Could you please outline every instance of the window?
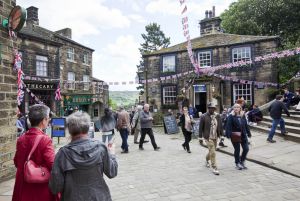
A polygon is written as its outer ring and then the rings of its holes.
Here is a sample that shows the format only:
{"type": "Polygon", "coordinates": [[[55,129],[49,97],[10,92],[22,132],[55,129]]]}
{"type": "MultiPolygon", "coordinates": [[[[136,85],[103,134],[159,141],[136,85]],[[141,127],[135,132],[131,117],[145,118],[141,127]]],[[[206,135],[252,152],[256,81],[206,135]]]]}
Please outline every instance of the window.
{"type": "Polygon", "coordinates": [[[243,47],[239,48],[233,48],[232,51],[232,60],[233,62],[244,61],[250,61],[251,59],[251,48],[249,47],[243,47]]]}
{"type": "Polygon", "coordinates": [[[74,61],[75,55],[74,48],[70,47],[68,48],[67,49],[67,60],[72,61],[74,61]]]}
{"type": "Polygon", "coordinates": [[[48,63],[48,58],[44,56],[36,55],[36,76],[40,76],[47,77],[48,63]]]}
{"type": "Polygon", "coordinates": [[[164,86],[162,92],[163,90],[163,104],[169,105],[177,103],[176,102],[177,90],[176,88],[178,87],[174,86],[164,86]]]}
{"type": "Polygon", "coordinates": [[[68,72],[68,89],[73,90],[75,89],[75,73],[71,72],[68,72]]]}
{"type": "Polygon", "coordinates": [[[174,55],[172,56],[163,56],[162,68],[162,72],[164,73],[169,72],[175,72],[175,57],[174,55]]]}
{"type": "Polygon", "coordinates": [[[88,65],[89,64],[88,57],[88,53],[84,52],[86,53],[83,53],[82,61],[83,63],[88,65]]]}
{"type": "Polygon", "coordinates": [[[236,83],[238,84],[233,84],[233,100],[235,104],[236,100],[243,97],[246,103],[248,103],[252,104],[252,88],[251,84],[244,84],[236,83]]]}
{"type": "Polygon", "coordinates": [[[203,68],[207,67],[211,67],[211,53],[210,51],[206,51],[204,52],[199,52],[198,55],[199,66],[203,68]]]}
{"type": "Polygon", "coordinates": [[[83,83],[84,85],[83,90],[89,90],[89,75],[83,75],[83,83]]]}
{"type": "Polygon", "coordinates": [[[98,117],[99,114],[98,109],[94,109],[94,117],[98,117]]]}

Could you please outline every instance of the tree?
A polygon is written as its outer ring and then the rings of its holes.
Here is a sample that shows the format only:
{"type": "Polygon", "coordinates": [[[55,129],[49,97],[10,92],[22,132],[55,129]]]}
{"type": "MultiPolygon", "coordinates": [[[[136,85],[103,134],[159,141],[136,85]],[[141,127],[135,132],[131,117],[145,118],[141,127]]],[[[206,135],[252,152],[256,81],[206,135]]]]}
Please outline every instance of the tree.
{"type": "MultiPolygon", "coordinates": [[[[240,0],[231,4],[228,10],[225,10],[221,15],[223,29],[229,33],[245,35],[278,35],[281,39],[281,45],[278,50],[293,48],[300,45],[300,25],[299,21],[300,17],[300,0],[240,0]]],[[[299,55],[282,59],[278,62],[279,74],[279,81],[283,83],[292,77],[295,73],[299,71],[299,55]]]]}
{"type": "MultiPolygon", "coordinates": [[[[160,26],[156,23],[151,23],[145,27],[146,33],[141,34],[141,35],[144,40],[144,42],[140,44],[142,46],[139,49],[141,56],[144,54],[159,50],[159,49],[168,47],[170,44],[170,38],[165,36],[165,35],[162,30],[161,32],[160,26]]],[[[138,71],[143,71],[144,67],[144,61],[142,57],[141,58],[140,63],[137,65],[138,71]]],[[[140,94],[143,94],[144,86],[143,84],[137,87],[138,91],[140,88],[140,94]]],[[[148,76],[145,76],[145,80],[146,78],[148,76]]]]}

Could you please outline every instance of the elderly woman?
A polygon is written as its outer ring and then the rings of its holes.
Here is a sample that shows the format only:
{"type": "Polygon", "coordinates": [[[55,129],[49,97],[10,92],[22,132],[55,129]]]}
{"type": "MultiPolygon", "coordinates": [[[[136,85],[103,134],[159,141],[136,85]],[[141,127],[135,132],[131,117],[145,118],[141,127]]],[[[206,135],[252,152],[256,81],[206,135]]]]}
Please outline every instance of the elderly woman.
{"type": "Polygon", "coordinates": [[[241,170],[243,169],[247,169],[246,165],[245,167],[245,162],[247,154],[249,150],[248,143],[248,137],[250,138],[251,137],[251,133],[249,128],[243,111],[242,112],[242,107],[240,104],[236,104],[233,106],[233,110],[230,114],[227,119],[226,128],[226,136],[231,139],[234,149],[234,154],[236,166],[236,169],[241,170]],[[241,146],[243,150],[241,156],[240,155],[240,148],[241,146]]]}
{"type": "Polygon", "coordinates": [[[54,149],[52,143],[51,138],[46,135],[43,131],[48,125],[49,121],[49,114],[50,110],[47,106],[38,104],[30,107],[28,116],[31,124],[31,128],[17,140],[16,152],[14,159],[14,163],[17,169],[12,201],[39,201],[37,200],[49,201],[56,200],[50,191],[48,187],[48,183],[28,183],[24,181],[24,164],[27,159],[36,139],[41,138],[37,147],[31,157],[31,159],[38,165],[48,168],[49,171],[51,171],[54,160],[54,149]]]}
{"type": "Polygon", "coordinates": [[[54,194],[61,192],[62,194],[62,200],[67,201],[112,201],[109,189],[103,177],[103,172],[107,177],[112,178],[117,175],[118,165],[114,153],[114,146],[108,146],[108,149],[102,142],[88,138],[88,133],[90,122],[90,116],[86,113],[80,111],[72,114],[67,118],[67,127],[71,136],[72,140],[68,145],[66,145],[59,150],[56,156],[50,179],[49,186],[51,190],[54,194]]]}

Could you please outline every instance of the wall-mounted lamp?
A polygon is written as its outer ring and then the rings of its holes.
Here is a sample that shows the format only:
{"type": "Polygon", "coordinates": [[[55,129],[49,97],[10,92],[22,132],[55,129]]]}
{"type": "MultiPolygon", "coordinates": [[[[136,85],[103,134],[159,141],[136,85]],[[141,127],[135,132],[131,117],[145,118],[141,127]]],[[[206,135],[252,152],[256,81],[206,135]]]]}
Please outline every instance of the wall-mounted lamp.
{"type": "Polygon", "coordinates": [[[213,93],[214,91],[215,93],[215,85],[213,83],[211,87],[213,93]]]}

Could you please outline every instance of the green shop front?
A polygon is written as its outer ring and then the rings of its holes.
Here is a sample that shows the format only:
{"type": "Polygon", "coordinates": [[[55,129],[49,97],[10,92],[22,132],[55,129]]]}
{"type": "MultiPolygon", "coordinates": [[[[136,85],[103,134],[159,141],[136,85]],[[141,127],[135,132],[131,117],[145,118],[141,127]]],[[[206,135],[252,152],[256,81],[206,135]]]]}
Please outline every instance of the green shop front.
{"type": "Polygon", "coordinates": [[[77,109],[80,111],[83,111],[89,113],[89,107],[92,103],[92,95],[65,95],[63,98],[63,108],[62,115],[67,116],[71,114],[77,109]]]}

